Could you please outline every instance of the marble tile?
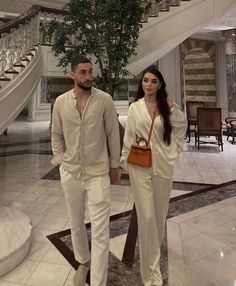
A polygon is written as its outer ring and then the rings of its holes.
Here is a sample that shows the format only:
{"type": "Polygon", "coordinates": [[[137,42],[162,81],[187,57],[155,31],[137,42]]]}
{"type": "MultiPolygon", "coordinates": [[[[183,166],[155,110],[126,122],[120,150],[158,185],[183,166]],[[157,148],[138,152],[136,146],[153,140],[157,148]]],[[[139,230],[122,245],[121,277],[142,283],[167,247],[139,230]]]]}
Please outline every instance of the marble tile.
{"type": "Polygon", "coordinates": [[[56,216],[46,215],[37,226],[37,228],[49,229],[51,230],[58,231],[64,229],[65,226],[68,221],[68,219],[66,218],[58,217],[56,216]]]}
{"type": "Polygon", "coordinates": [[[45,243],[41,242],[33,241],[32,244],[30,251],[26,258],[28,260],[39,262],[40,262],[45,255],[49,249],[50,248],[50,244],[49,243],[45,243]]]}
{"type": "Polygon", "coordinates": [[[203,178],[204,177],[219,178],[218,177],[217,171],[216,173],[213,169],[212,171],[209,167],[208,171],[204,170],[200,170],[200,174],[203,178]]]}
{"type": "MultiPolygon", "coordinates": [[[[196,219],[194,218],[199,217],[204,214],[209,212],[209,211],[208,207],[204,208],[205,207],[198,209],[197,209],[190,212],[185,213],[174,217],[170,220],[177,222],[185,222],[189,220],[190,221],[192,219],[196,219]]],[[[221,207],[219,206],[218,206],[219,209],[221,207]]],[[[215,207],[217,208],[217,206],[215,207]]]]}
{"type": "Polygon", "coordinates": [[[10,201],[8,200],[12,201],[16,200],[20,195],[18,192],[0,192],[0,200],[6,200],[10,201]]]}
{"type": "Polygon", "coordinates": [[[25,209],[25,213],[29,215],[30,216],[31,214],[36,215],[45,215],[49,210],[49,205],[45,204],[34,203],[32,204],[28,207],[25,209]]]}
{"type": "Polygon", "coordinates": [[[206,176],[202,177],[203,182],[207,184],[220,184],[224,182],[221,178],[217,177],[204,177],[206,176]]]}
{"type": "Polygon", "coordinates": [[[53,230],[38,228],[37,227],[33,229],[32,234],[32,240],[38,242],[50,243],[50,242],[47,238],[47,236],[55,232],[53,230]]]}
{"type": "Polygon", "coordinates": [[[27,193],[23,192],[25,193],[21,193],[17,199],[18,202],[34,202],[39,198],[40,194],[35,194],[27,193]]]}
{"type": "Polygon", "coordinates": [[[21,264],[9,273],[5,275],[0,280],[12,282],[17,282],[21,281],[21,283],[25,283],[36,268],[38,264],[37,262],[26,260],[24,260],[21,264]]]}
{"type": "Polygon", "coordinates": [[[133,209],[134,201],[129,201],[131,202],[128,201],[125,206],[125,211],[128,211],[133,209]]]}
{"type": "Polygon", "coordinates": [[[43,196],[42,194],[36,201],[36,203],[39,203],[52,205],[56,204],[60,199],[62,197],[58,195],[45,195],[45,192],[43,196]]]}
{"type": "Polygon", "coordinates": [[[220,286],[210,280],[210,278],[202,276],[201,273],[196,272],[195,270],[189,267],[185,267],[185,278],[184,283],[180,286],[190,286],[188,285],[195,286],[220,286]]]}
{"type": "Polygon", "coordinates": [[[0,280],[0,286],[22,286],[23,284],[14,283],[5,281],[1,281],[1,278],[0,280]]]}
{"type": "Polygon", "coordinates": [[[207,219],[207,220],[212,222],[216,225],[221,225],[226,223],[232,220],[232,217],[225,215],[220,212],[220,209],[213,211],[201,216],[203,219],[207,219]]]}
{"type": "Polygon", "coordinates": [[[71,266],[55,264],[47,263],[40,263],[38,266],[27,281],[25,285],[39,286],[43,285],[58,286],[63,286],[68,276],[71,269],[71,266]]]}
{"type": "Polygon", "coordinates": [[[236,277],[236,273],[230,268],[211,257],[206,257],[204,258],[191,265],[191,269],[192,269],[198,273],[202,273],[200,274],[205,277],[214,283],[221,285],[227,286],[234,285],[235,279],[236,277]]]}
{"type": "Polygon", "coordinates": [[[183,190],[185,191],[179,190],[172,190],[171,193],[170,198],[177,197],[191,192],[192,191],[187,191],[183,190]]]}
{"type": "Polygon", "coordinates": [[[206,183],[210,183],[211,185],[211,182],[207,181],[208,182],[204,182],[201,176],[196,173],[196,174],[191,176],[184,174],[184,176],[183,181],[186,182],[199,183],[203,183],[201,182],[206,183]]]}
{"type": "Polygon", "coordinates": [[[229,229],[233,231],[236,231],[236,220],[232,220],[229,222],[224,224],[224,227],[229,229]]]}
{"type": "Polygon", "coordinates": [[[125,210],[126,204],[125,202],[113,201],[111,203],[111,210],[114,211],[124,212],[125,210]]]}
{"type": "Polygon", "coordinates": [[[43,194],[47,191],[47,187],[37,186],[38,185],[34,185],[32,186],[31,186],[24,191],[24,193],[38,195],[38,196],[43,194]]]}
{"type": "Polygon", "coordinates": [[[226,245],[233,244],[231,243],[236,243],[236,231],[232,230],[229,229],[222,226],[216,226],[218,227],[205,231],[205,234],[213,238],[218,241],[223,243],[226,245]]]}
{"type": "Polygon", "coordinates": [[[12,200],[10,206],[19,210],[23,212],[25,211],[25,209],[31,205],[31,202],[22,202],[16,201],[12,202],[12,200]]]}
{"type": "Polygon", "coordinates": [[[123,235],[118,236],[110,239],[109,244],[110,244],[109,248],[111,253],[112,252],[119,260],[122,260],[123,253],[126,240],[127,236],[127,234],[123,234],[123,235]]]}
{"type": "Polygon", "coordinates": [[[210,256],[215,259],[219,261],[219,262],[224,264],[225,265],[229,266],[231,268],[236,271],[236,262],[235,264],[236,258],[236,243],[229,245],[221,249],[221,251],[217,251],[217,252],[211,254],[210,256]]]}
{"type": "Polygon", "coordinates": [[[197,236],[199,233],[200,235],[200,232],[192,228],[186,224],[185,223],[181,223],[180,226],[180,231],[181,239],[183,240],[191,238],[197,236]]]}
{"type": "Polygon", "coordinates": [[[233,206],[227,206],[224,208],[219,209],[219,212],[224,214],[232,218],[233,219],[235,219],[236,217],[236,205],[235,207],[233,206]]]}
{"type": "Polygon", "coordinates": [[[194,262],[199,260],[199,259],[204,257],[207,255],[216,251],[220,251],[222,248],[226,246],[225,244],[214,239],[204,234],[200,234],[189,239],[185,239],[182,243],[183,247],[183,251],[185,264],[190,264],[194,262]]]}
{"type": "Polygon", "coordinates": [[[185,221],[185,224],[196,230],[201,232],[205,232],[205,231],[216,227],[217,225],[213,222],[204,218],[205,217],[200,216],[189,220],[185,221]]]}
{"type": "Polygon", "coordinates": [[[63,265],[71,265],[68,262],[58,250],[52,245],[47,251],[42,259],[42,262],[46,263],[51,263],[63,265]]]}

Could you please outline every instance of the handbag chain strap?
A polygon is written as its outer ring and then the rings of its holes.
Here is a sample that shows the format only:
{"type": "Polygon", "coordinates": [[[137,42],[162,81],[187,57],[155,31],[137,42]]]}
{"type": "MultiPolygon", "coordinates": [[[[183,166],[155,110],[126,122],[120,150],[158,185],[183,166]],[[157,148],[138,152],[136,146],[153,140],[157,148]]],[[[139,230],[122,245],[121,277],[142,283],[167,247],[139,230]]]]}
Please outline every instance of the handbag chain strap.
{"type": "Polygon", "coordinates": [[[154,123],[156,115],[157,109],[156,109],[153,115],[152,122],[149,133],[147,144],[148,147],[150,142],[151,136],[151,135],[153,128],[154,123]]]}

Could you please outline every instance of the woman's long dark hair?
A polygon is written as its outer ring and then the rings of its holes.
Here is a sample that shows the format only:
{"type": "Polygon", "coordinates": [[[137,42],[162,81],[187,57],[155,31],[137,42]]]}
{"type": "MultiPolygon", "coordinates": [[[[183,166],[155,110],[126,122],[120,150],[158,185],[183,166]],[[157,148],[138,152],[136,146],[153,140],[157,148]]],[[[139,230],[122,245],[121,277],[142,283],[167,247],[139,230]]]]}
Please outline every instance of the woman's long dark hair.
{"type": "Polygon", "coordinates": [[[171,137],[172,127],[170,119],[170,109],[167,100],[168,95],[166,89],[166,84],[164,80],[163,76],[159,70],[154,66],[151,66],[144,70],[140,83],[139,82],[138,92],[136,96],[135,101],[136,101],[144,97],[144,95],[145,95],[143,90],[142,85],[143,78],[146,73],[151,73],[156,76],[159,80],[161,85],[156,94],[157,106],[160,114],[163,120],[164,131],[163,135],[163,139],[166,144],[166,145],[170,145],[171,141],[171,137]]]}

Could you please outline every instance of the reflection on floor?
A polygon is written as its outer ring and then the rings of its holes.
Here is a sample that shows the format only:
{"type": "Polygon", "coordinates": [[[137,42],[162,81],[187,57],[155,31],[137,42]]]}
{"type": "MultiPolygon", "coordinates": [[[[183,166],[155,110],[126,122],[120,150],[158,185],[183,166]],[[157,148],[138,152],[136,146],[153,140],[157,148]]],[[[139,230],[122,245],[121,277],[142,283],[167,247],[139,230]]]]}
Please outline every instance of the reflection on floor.
{"type": "MultiPolygon", "coordinates": [[[[176,183],[172,192],[173,202],[178,213],[172,213],[170,208],[168,224],[168,242],[170,281],[170,286],[185,286],[182,277],[186,278],[189,285],[196,285],[196,281],[201,281],[198,285],[205,286],[235,285],[236,277],[235,263],[236,259],[236,207],[235,198],[224,199],[226,194],[235,195],[235,185],[229,185],[220,191],[218,197],[209,191],[208,206],[204,206],[200,194],[191,197],[197,210],[190,212],[188,195],[197,194],[198,187],[209,187],[200,184],[215,185],[231,181],[236,179],[236,146],[229,143],[224,139],[224,151],[222,152],[215,146],[205,145],[198,151],[193,142],[185,145],[185,150],[180,156],[175,168],[174,179],[176,183]],[[188,196],[178,200],[180,195],[188,196]],[[185,214],[177,215],[184,210],[185,214]],[[184,184],[180,182],[186,182],[194,184],[184,184]],[[184,265],[189,262],[188,269],[184,265]],[[216,200],[220,200],[217,206],[216,200]],[[174,274],[175,279],[171,280],[174,274]],[[222,268],[218,272],[218,267],[222,268]]],[[[8,206],[12,205],[26,213],[33,222],[33,239],[31,251],[23,263],[14,270],[0,279],[0,286],[28,285],[71,286],[74,269],[45,236],[70,228],[63,195],[59,180],[41,179],[54,168],[50,165],[51,152],[48,127],[49,122],[41,122],[35,123],[22,120],[14,123],[8,130],[8,136],[0,136],[0,204],[8,206]]],[[[112,203],[112,215],[131,210],[133,206],[133,199],[128,184],[113,186],[111,191],[112,203]]],[[[126,235],[122,233],[111,239],[111,245],[114,261],[119,261],[126,235]]],[[[86,213],[86,223],[90,220],[87,212],[86,213]]],[[[131,284],[115,284],[119,285],[133,285],[131,284]]]]}

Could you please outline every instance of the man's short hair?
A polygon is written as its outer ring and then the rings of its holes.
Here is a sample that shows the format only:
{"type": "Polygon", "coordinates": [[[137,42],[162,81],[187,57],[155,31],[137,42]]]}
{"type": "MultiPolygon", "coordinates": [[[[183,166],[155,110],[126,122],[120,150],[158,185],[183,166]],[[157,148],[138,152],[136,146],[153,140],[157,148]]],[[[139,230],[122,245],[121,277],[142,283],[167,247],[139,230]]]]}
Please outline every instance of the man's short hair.
{"type": "Polygon", "coordinates": [[[74,58],[71,63],[71,71],[74,71],[78,64],[87,63],[88,63],[92,64],[90,60],[88,58],[84,57],[80,57],[78,58],[74,58]]]}

